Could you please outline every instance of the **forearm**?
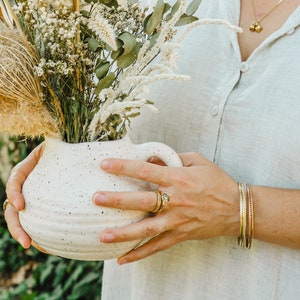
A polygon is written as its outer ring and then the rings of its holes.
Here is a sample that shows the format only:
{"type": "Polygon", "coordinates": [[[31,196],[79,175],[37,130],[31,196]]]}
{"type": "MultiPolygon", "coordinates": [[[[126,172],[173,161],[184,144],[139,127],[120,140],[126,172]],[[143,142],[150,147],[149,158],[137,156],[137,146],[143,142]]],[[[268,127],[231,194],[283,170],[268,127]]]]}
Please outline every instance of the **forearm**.
{"type": "Polygon", "coordinates": [[[292,248],[300,249],[300,191],[298,190],[273,188],[257,186],[252,186],[252,190],[254,205],[254,238],[260,240],[292,248]]]}

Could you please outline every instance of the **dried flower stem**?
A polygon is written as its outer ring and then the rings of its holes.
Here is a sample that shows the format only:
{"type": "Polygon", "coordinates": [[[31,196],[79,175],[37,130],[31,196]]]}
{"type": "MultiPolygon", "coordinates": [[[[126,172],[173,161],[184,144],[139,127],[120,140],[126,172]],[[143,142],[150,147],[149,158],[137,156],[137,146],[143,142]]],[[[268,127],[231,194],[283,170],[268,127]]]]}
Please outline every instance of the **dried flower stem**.
{"type": "Polygon", "coordinates": [[[196,21],[189,25],[183,32],[178,40],[178,43],[181,43],[188,33],[193,29],[201,25],[214,24],[218,25],[222,25],[233,31],[240,33],[244,30],[238,26],[234,25],[227,21],[222,19],[203,19],[196,21]]]}
{"type": "MultiPolygon", "coordinates": [[[[82,87],[82,83],[80,79],[81,79],[81,71],[79,67],[77,68],[76,69],[76,79],[78,88],[81,93],[83,89],[82,87]]],[[[73,0],[73,8],[74,12],[80,13],[80,0],[73,0]]],[[[78,44],[80,43],[80,25],[78,24],[76,28],[76,30],[75,43],[78,44]]]]}

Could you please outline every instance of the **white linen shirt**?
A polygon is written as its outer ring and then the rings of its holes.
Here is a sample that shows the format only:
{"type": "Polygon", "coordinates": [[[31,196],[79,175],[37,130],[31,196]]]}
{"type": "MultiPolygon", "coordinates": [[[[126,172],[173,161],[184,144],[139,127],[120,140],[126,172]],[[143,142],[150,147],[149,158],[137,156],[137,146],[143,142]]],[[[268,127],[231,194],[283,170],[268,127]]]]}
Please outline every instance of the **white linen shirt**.
{"type": "MultiPolygon", "coordinates": [[[[193,30],[184,41],[180,54],[179,72],[190,75],[192,80],[186,83],[165,82],[153,88],[150,99],[154,99],[159,112],[156,114],[145,112],[134,124],[131,136],[135,142],[154,141],[164,142],[179,152],[195,151],[200,153],[217,164],[236,180],[251,184],[300,189],[300,8],[298,8],[278,31],[269,36],[251,55],[246,61],[242,62],[236,33],[220,25],[204,25],[193,30]]],[[[242,299],[285,299],[300,299],[300,251],[254,240],[251,250],[243,249],[238,246],[236,237],[222,237],[208,240],[184,242],[140,261],[119,267],[114,260],[105,262],[102,300],[145,300],[242,299]]],[[[203,0],[198,12],[199,18],[222,18],[236,25],[239,24],[240,0],[203,0]]]]}

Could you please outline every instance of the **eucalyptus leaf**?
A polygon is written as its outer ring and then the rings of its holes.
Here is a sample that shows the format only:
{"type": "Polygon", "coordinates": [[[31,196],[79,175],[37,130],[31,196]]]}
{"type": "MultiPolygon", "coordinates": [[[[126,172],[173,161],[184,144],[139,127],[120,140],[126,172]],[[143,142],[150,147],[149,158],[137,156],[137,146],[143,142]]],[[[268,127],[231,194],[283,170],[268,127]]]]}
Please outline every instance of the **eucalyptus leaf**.
{"type": "Polygon", "coordinates": [[[98,95],[103,89],[108,88],[109,88],[115,79],[115,73],[112,72],[107,75],[107,76],[100,80],[99,81],[95,90],[95,94],[98,95]]]}
{"type": "Polygon", "coordinates": [[[169,9],[170,11],[171,5],[169,3],[165,3],[164,8],[163,14],[165,14],[169,9]]]}
{"type": "Polygon", "coordinates": [[[120,56],[122,55],[124,51],[123,46],[123,42],[121,40],[117,39],[116,41],[117,45],[117,49],[118,48],[116,51],[112,51],[111,56],[112,59],[115,60],[120,56]]]}
{"type": "Polygon", "coordinates": [[[119,68],[125,68],[131,65],[136,59],[141,46],[141,44],[139,43],[137,43],[134,49],[129,53],[125,55],[121,55],[117,60],[117,64],[119,68]]]}
{"type": "Polygon", "coordinates": [[[183,14],[176,24],[176,26],[181,26],[186,25],[198,20],[198,18],[194,16],[189,16],[185,14],[183,14]]]}
{"type": "Polygon", "coordinates": [[[109,70],[110,64],[109,62],[106,62],[102,64],[96,69],[95,73],[98,79],[100,79],[104,78],[107,74],[109,70]]]}
{"type": "Polygon", "coordinates": [[[99,47],[101,47],[99,42],[93,38],[89,38],[88,41],[88,45],[89,49],[93,52],[96,52],[99,47]]]}
{"type": "Polygon", "coordinates": [[[177,0],[175,4],[172,6],[171,11],[166,17],[165,20],[168,21],[171,19],[178,10],[181,2],[181,0],[177,0]]]}
{"type": "MultiPolygon", "coordinates": [[[[90,13],[86,10],[81,10],[80,12],[82,16],[87,17],[89,17],[90,13]]],[[[87,1],[86,0],[86,2],[87,2],[87,1]]]]}
{"type": "Polygon", "coordinates": [[[186,12],[187,15],[191,16],[198,10],[199,6],[202,1],[203,0],[193,0],[188,6],[186,12]]]}
{"type": "Polygon", "coordinates": [[[137,43],[136,40],[135,36],[131,34],[128,32],[124,32],[120,35],[119,35],[118,39],[122,41],[123,43],[122,47],[124,50],[125,51],[121,54],[125,55],[131,52],[135,47],[137,43]]]}
{"type": "Polygon", "coordinates": [[[162,20],[165,7],[165,4],[163,0],[158,0],[148,21],[146,22],[145,27],[145,32],[148,34],[154,33],[153,32],[161,22],[162,20]]]}

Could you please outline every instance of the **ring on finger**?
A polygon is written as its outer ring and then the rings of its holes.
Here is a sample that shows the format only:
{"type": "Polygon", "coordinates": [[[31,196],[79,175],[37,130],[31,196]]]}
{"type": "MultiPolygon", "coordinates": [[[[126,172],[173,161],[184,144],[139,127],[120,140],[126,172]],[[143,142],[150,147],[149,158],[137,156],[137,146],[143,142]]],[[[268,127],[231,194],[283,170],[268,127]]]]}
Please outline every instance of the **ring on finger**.
{"type": "Polygon", "coordinates": [[[3,209],[4,213],[7,207],[9,203],[10,204],[7,198],[3,203],[3,209]]]}
{"type": "Polygon", "coordinates": [[[162,199],[161,195],[159,191],[156,191],[157,201],[155,206],[153,210],[151,211],[154,213],[158,213],[156,212],[160,211],[162,204],[162,199]]]}
{"type": "Polygon", "coordinates": [[[156,190],[157,200],[156,205],[154,209],[151,211],[154,213],[160,212],[164,208],[165,204],[169,202],[170,200],[170,196],[166,193],[158,190],[157,192],[156,190]]]}

